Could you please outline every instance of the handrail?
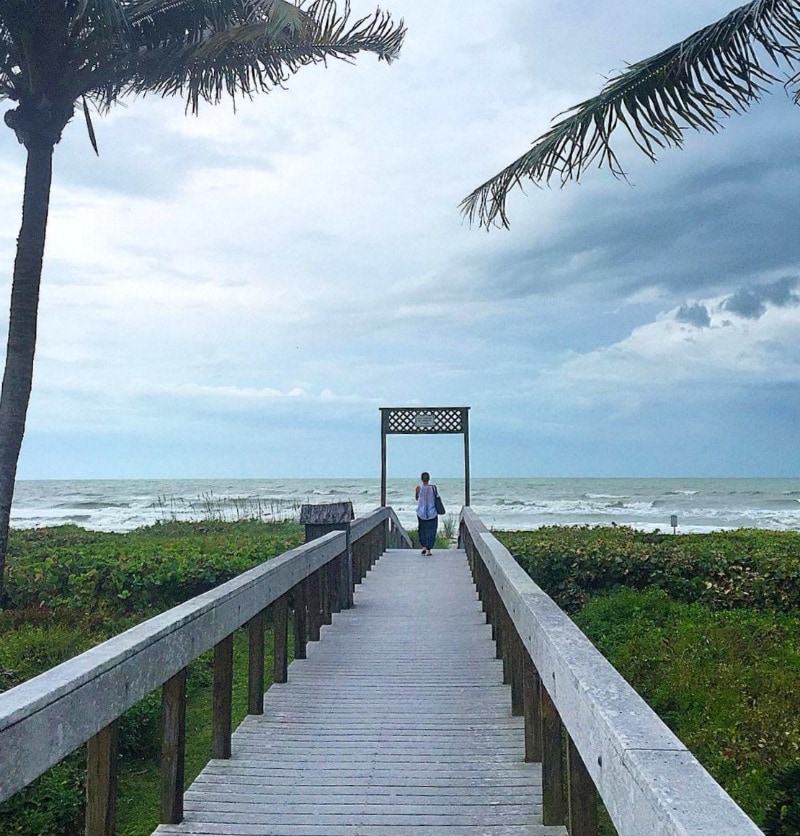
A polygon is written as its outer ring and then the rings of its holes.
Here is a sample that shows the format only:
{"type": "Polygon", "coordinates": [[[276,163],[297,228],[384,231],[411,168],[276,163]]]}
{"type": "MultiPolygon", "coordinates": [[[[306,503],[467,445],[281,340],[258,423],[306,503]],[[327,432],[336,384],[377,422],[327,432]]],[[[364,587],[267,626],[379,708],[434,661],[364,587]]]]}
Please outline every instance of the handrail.
{"type": "Polygon", "coordinates": [[[526,716],[526,760],[542,760],[544,824],[567,824],[570,834],[596,832],[596,796],[598,792],[620,836],[639,836],[648,832],[664,836],[696,834],[706,836],[755,836],[762,833],[627,682],[597,650],[566,614],[539,588],[469,507],[463,509],[460,520],[460,539],[467,552],[478,590],[498,645],[498,658],[503,658],[505,677],[511,683],[514,712],[526,716]],[[566,732],[568,775],[562,776],[562,725],[566,732]]]}
{"type": "Polygon", "coordinates": [[[351,537],[354,541],[363,536],[375,526],[373,520],[377,518],[388,521],[387,548],[412,548],[413,544],[410,538],[393,508],[388,506],[375,508],[368,516],[355,519],[351,524],[351,537]]]}
{"type": "MultiPolygon", "coordinates": [[[[304,657],[306,640],[317,640],[321,623],[330,623],[331,614],[352,604],[352,584],[358,583],[388,545],[403,548],[412,544],[392,508],[380,508],[353,522],[349,539],[344,532],[331,533],[282,554],[209,591],[152,618],[0,695],[0,801],[7,799],[84,743],[89,743],[114,725],[122,714],[156,688],[177,683],[189,663],[213,647],[215,651],[215,667],[225,668],[224,656],[234,630],[248,624],[253,638],[261,630],[261,691],[258,695],[258,660],[253,657],[251,640],[251,689],[249,714],[263,712],[263,633],[266,608],[273,606],[273,622],[279,614],[276,632],[287,630],[289,606],[295,610],[295,656],[304,657]],[[353,569],[344,566],[352,560],[353,569]]],[[[285,681],[286,635],[280,643],[276,637],[276,681],[285,681]],[[277,659],[279,643],[284,657],[277,659]]],[[[224,733],[213,755],[225,757],[225,719],[219,720],[224,733]]],[[[182,775],[173,775],[173,791],[183,796],[182,775]]],[[[172,824],[182,816],[182,801],[168,815],[172,824]]],[[[105,759],[116,760],[108,750],[105,759]]]]}

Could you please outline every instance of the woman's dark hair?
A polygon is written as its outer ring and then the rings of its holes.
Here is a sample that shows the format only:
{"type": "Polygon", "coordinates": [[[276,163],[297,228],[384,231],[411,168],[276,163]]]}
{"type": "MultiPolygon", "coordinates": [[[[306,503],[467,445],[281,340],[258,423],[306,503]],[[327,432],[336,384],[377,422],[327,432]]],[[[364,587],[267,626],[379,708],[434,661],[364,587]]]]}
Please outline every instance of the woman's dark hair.
{"type": "Polygon", "coordinates": [[[430,474],[427,472],[422,472],[421,476],[421,480],[424,482],[428,482],[430,479],[430,474]]]}

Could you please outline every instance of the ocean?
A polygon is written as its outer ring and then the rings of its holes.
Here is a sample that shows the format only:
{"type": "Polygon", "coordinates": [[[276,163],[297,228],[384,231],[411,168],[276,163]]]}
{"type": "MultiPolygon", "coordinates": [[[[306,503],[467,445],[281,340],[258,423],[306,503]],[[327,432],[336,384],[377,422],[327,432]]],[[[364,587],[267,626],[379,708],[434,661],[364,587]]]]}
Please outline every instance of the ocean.
{"type": "MultiPolygon", "coordinates": [[[[639,529],[672,531],[671,516],[676,514],[679,533],[741,528],[800,529],[800,479],[616,478],[475,478],[471,485],[471,505],[488,527],[502,530],[531,529],[546,525],[628,525],[639,529]]],[[[12,528],[31,528],[72,523],[92,530],[125,531],[170,519],[195,520],[211,517],[232,520],[256,516],[266,519],[297,518],[301,505],[351,500],[357,517],[380,505],[379,479],[209,479],[205,480],[21,480],[17,483],[11,519],[12,528]]],[[[387,500],[405,526],[415,526],[414,479],[393,479],[387,485],[387,500]]],[[[463,479],[436,479],[449,514],[457,518],[464,499],[463,479]]]]}

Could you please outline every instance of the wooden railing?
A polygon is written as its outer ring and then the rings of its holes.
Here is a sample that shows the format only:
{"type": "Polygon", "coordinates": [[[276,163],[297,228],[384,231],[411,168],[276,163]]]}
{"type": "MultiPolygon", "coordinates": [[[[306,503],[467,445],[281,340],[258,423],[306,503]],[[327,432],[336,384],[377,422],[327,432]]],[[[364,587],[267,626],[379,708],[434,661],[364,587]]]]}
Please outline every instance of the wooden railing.
{"type": "Polygon", "coordinates": [[[122,714],[158,687],[162,687],[161,823],[179,823],[183,816],[186,674],[188,664],[213,647],[212,758],[229,758],[231,753],[231,715],[234,631],[246,624],[249,634],[248,713],[264,713],[264,640],[267,612],[270,607],[274,642],[274,682],[287,681],[290,610],[293,614],[294,658],[305,658],[307,641],[319,640],[321,624],[331,623],[332,614],[352,605],[353,585],[359,583],[385,549],[410,547],[410,541],[391,508],[381,508],[352,523],[349,540],[344,532],[332,533],[276,557],[214,589],[149,620],[0,695],[0,801],[7,799],[83,744],[87,744],[87,784],[86,829],[88,836],[102,836],[114,832],[118,723],[122,714]]]}
{"type": "Polygon", "coordinates": [[[503,660],[504,680],[511,685],[513,713],[525,718],[525,760],[542,762],[543,824],[566,826],[571,836],[597,836],[599,794],[620,836],[640,836],[651,833],[661,836],[755,836],[762,833],[556,604],[529,577],[500,542],[490,534],[475,513],[467,507],[461,513],[459,536],[468,558],[482,605],[496,641],[498,658],[503,660]]]}

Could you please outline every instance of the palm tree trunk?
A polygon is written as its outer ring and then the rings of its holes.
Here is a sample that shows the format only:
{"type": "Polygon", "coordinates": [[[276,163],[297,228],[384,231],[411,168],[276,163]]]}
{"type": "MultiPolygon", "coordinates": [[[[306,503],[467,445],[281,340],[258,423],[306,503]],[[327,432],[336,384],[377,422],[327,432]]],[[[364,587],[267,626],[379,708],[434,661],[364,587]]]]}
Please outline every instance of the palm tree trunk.
{"type": "Polygon", "coordinates": [[[27,144],[28,153],[25,177],[22,222],[18,239],[12,287],[6,363],[0,395],[0,607],[4,606],[6,598],[4,578],[11,509],[19,455],[23,438],[32,384],[40,285],[52,176],[52,159],[54,147],[53,143],[32,141],[27,144]]]}

